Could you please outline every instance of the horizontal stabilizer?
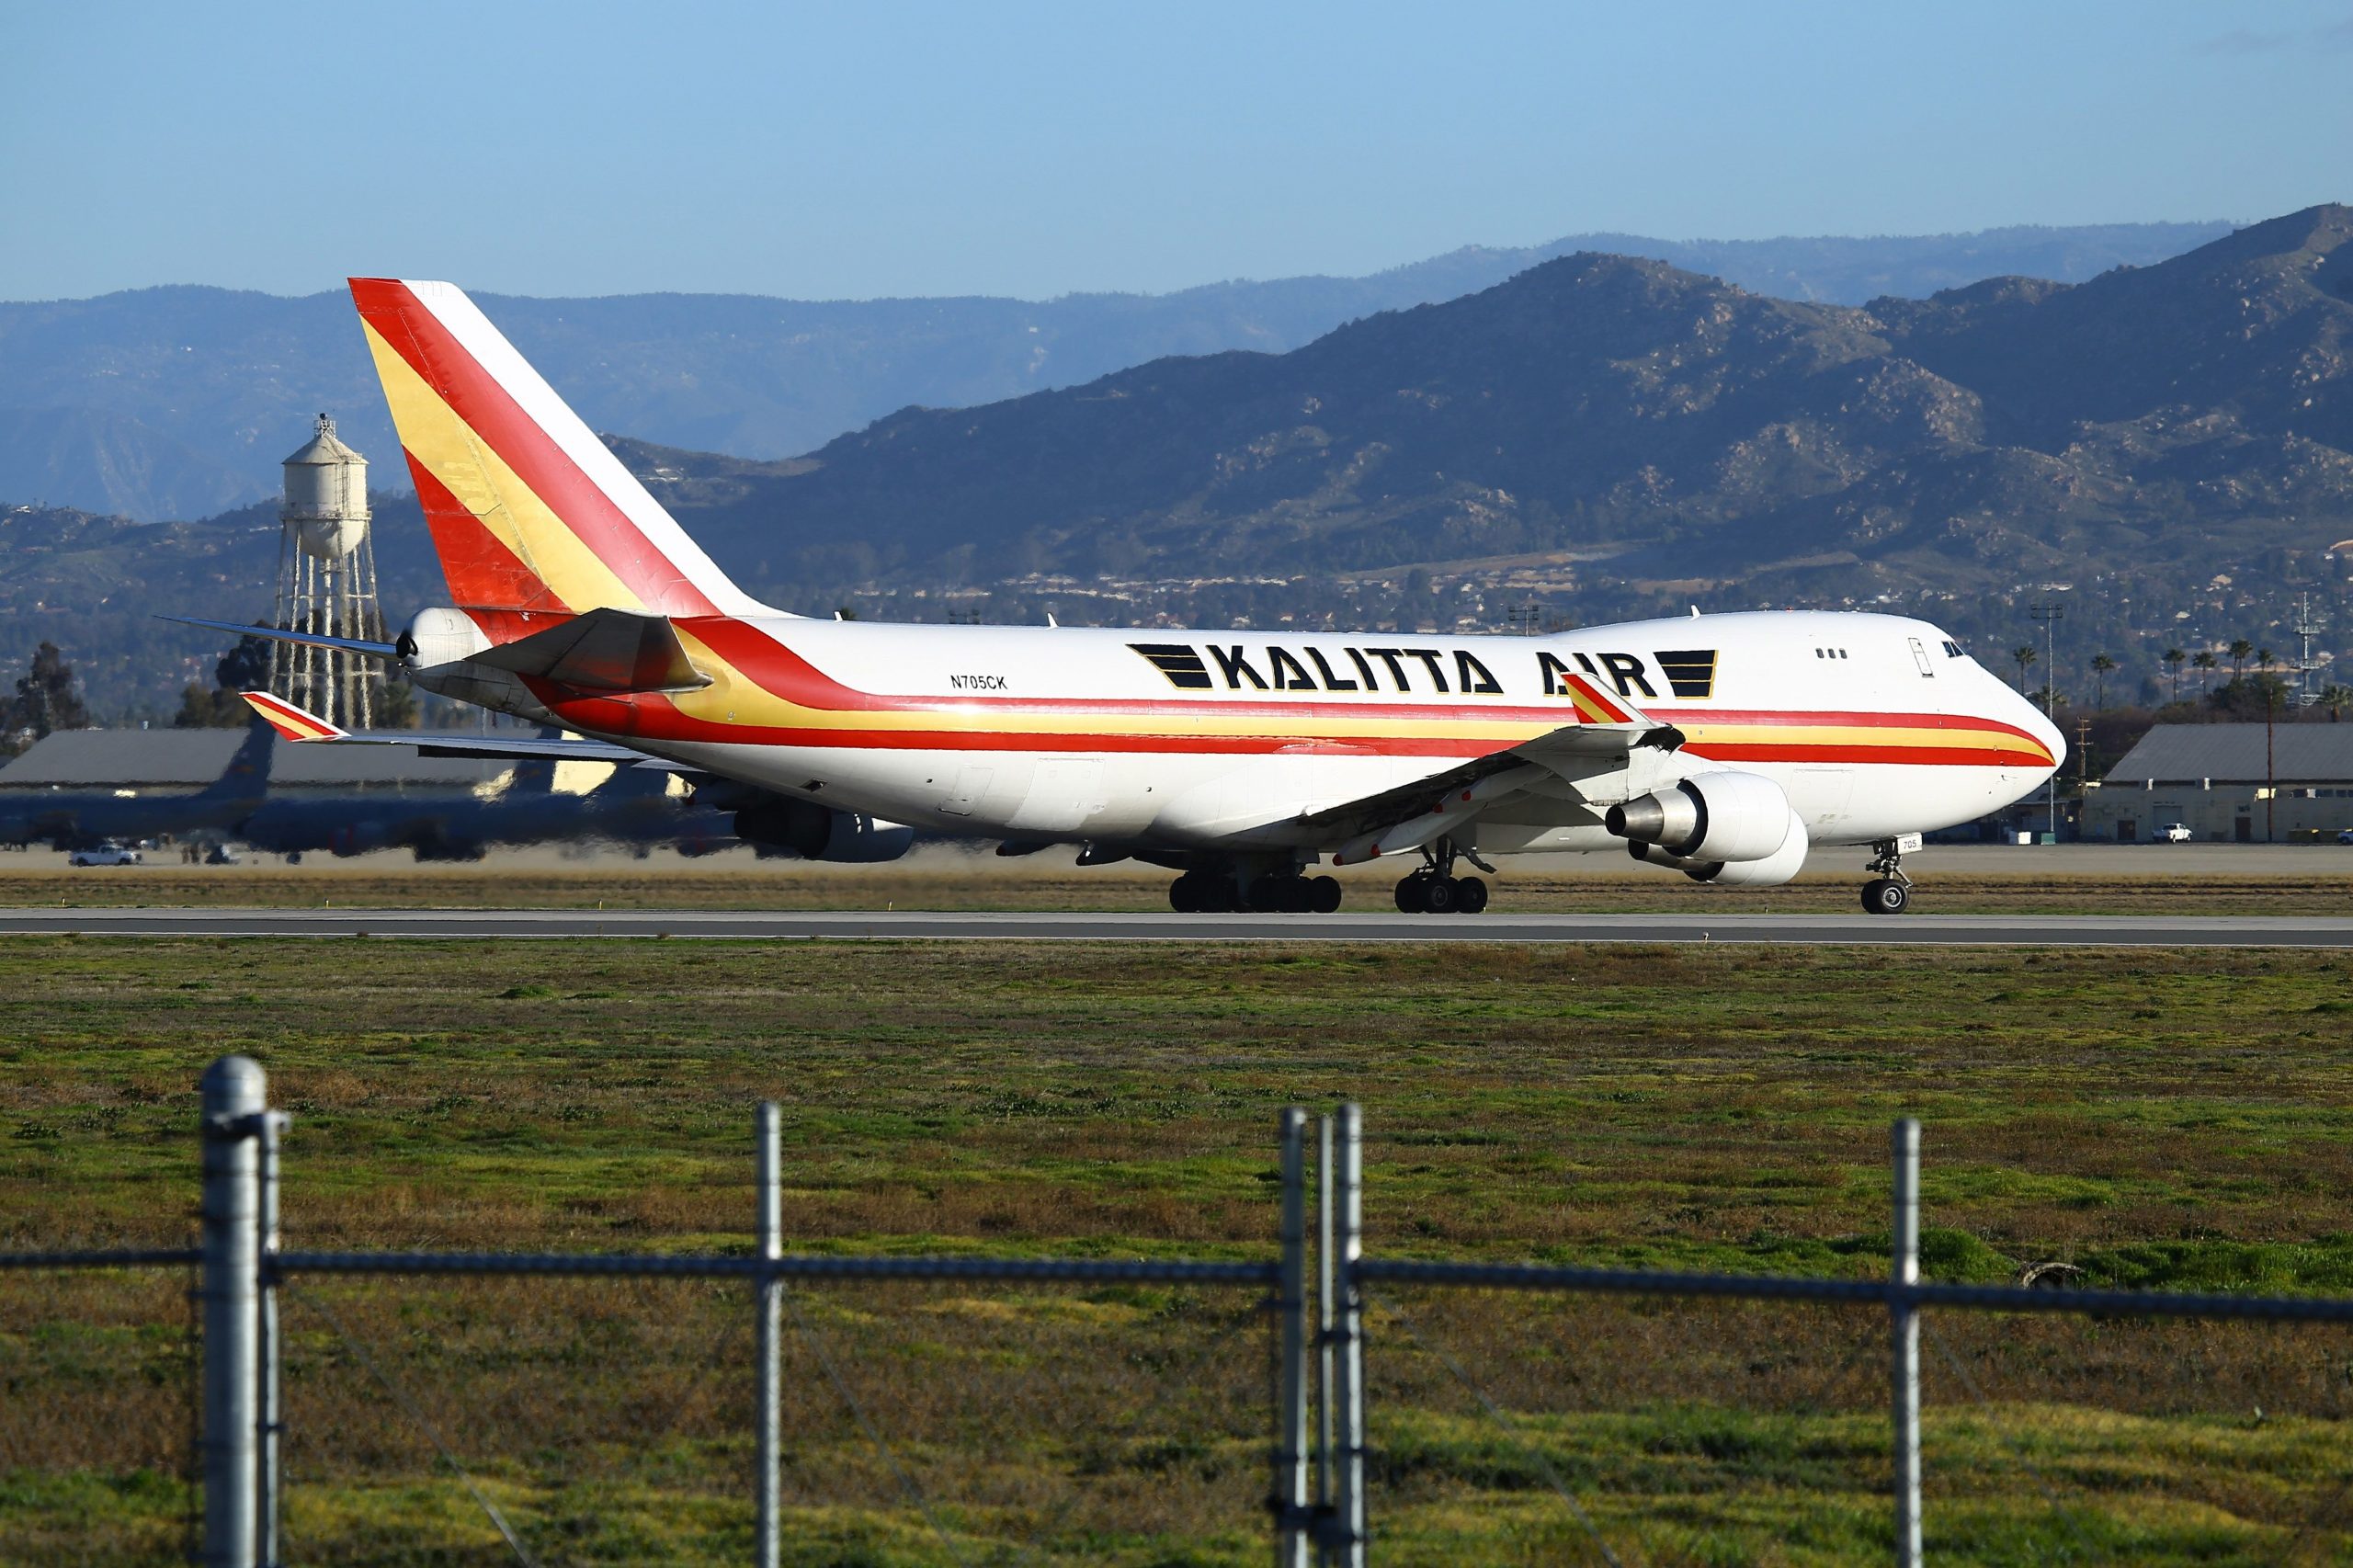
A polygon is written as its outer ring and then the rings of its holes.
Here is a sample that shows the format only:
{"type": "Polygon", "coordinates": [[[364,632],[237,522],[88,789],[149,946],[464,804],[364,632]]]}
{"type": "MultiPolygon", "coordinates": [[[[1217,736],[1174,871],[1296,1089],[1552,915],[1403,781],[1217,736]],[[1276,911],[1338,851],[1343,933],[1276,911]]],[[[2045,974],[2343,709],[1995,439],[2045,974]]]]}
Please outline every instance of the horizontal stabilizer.
{"type": "Polygon", "coordinates": [[[470,661],[581,690],[619,693],[696,690],[710,684],[710,677],[695,668],[668,618],[599,608],[545,630],[479,653],[470,661]]]}
{"type": "Polygon", "coordinates": [[[284,629],[197,618],[165,615],[157,617],[169,621],[256,637],[267,640],[336,649],[385,659],[398,659],[401,651],[396,643],[301,632],[284,629]]]}
{"type": "Polygon", "coordinates": [[[343,740],[349,738],[348,733],[298,706],[265,691],[245,691],[240,695],[256,715],[286,740],[300,743],[343,740]]]}
{"type": "Polygon", "coordinates": [[[412,747],[420,756],[599,762],[654,770],[694,774],[699,770],[612,744],[585,738],[389,732],[352,734],[291,703],[266,692],[247,691],[240,695],[280,736],[299,743],[412,747]]]}

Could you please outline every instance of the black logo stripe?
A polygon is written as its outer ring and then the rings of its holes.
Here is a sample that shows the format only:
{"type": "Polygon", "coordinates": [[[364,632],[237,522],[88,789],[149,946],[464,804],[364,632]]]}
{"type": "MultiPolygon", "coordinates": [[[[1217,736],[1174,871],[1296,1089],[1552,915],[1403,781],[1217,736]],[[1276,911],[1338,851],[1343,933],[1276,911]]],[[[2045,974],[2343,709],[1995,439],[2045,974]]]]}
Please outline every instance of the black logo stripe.
{"type": "Polygon", "coordinates": [[[1140,643],[1128,645],[1150,662],[1176,687],[1186,689],[1211,689],[1212,680],[1199,653],[1192,646],[1181,644],[1140,643]]]}
{"type": "Polygon", "coordinates": [[[1717,655],[1713,649],[1658,652],[1654,656],[1677,697],[1706,699],[1711,695],[1717,655]]]}

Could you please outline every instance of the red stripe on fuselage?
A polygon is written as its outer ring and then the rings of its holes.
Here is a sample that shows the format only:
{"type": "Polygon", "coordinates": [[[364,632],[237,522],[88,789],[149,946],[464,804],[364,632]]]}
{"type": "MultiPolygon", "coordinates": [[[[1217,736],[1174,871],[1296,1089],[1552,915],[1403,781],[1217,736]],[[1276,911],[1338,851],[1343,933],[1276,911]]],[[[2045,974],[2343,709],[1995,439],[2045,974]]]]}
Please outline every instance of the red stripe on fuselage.
{"type": "Polygon", "coordinates": [[[717,608],[653,543],[407,288],[396,280],[353,278],[349,285],[360,314],[407,364],[651,611],[679,616],[713,616],[717,608]]]}
{"type": "MultiPolygon", "coordinates": [[[[1577,713],[1565,700],[1544,706],[1516,704],[1296,701],[1219,697],[1139,699],[931,697],[874,694],[846,687],[772,636],[740,619],[718,619],[677,622],[680,631],[707,645],[755,685],[796,705],[823,711],[932,712],[946,718],[984,714],[1120,716],[1191,720],[1209,715],[1279,720],[1358,720],[1575,724],[1577,713]]],[[[1910,712],[1677,710],[1651,715],[1657,722],[1691,726],[1707,723],[1766,727],[1833,727],[1933,729],[2006,734],[2037,744],[2029,733],[2000,721],[1972,715],[1910,712]]],[[[1386,745],[1384,737],[1348,744],[1386,745]]]]}
{"type": "MultiPolygon", "coordinates": [[[[574,729],[639,743],[890,751],[1098,753],[1237,756],[1301,755],[1470,759],[1506,748],[1493,741],[1444,736],[1387,736],[1303,737],[1283,733],[1207,736],[1186,733],[1075,733],[985,729],[855,729],[733,724],[696,718],[678,711],[667,697],[572,699],[535,678],[526,682],[556,714],[574,729]]],[[[1987,767],[2042,767],[2048,759],[2013,750],[1904,744],[1755,743],[1690,746],[1691,755],[1716,761],[1987,767]]]]}

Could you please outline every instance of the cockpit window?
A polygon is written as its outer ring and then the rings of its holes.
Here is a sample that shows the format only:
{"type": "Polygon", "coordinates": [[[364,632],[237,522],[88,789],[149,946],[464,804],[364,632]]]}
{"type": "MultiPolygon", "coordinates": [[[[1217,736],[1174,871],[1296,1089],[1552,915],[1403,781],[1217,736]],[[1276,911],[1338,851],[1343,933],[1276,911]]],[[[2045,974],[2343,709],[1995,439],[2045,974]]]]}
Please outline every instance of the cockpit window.
{"type": "Polygon", "coordinates": [[[1966,657],[1962,650],[1956,642],[1947,638],[1942,643],[1943,649],[1948,657],[1956,658],[1966,657]]]}

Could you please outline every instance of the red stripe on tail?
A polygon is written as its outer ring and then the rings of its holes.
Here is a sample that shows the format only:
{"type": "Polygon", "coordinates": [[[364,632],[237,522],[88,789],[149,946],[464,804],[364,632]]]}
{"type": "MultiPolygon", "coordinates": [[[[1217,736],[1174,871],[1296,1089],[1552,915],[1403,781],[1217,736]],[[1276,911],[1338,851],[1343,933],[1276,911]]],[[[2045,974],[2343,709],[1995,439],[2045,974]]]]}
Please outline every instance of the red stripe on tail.
{"type": "Polygon", "coordinates": [[[464,608],[489,608],[567,613],[570,608],[551,589],[426,468],[404,450],[445,577],[456,604],[464,608]]]}
{"type": "Polygon", "coordinates": [[[353,278],[349,285],[360,315],[563,523],[652,611],[675,615],[712,615],[718,609],[644,535],[414,294],[396,279],[353,278]]]}

